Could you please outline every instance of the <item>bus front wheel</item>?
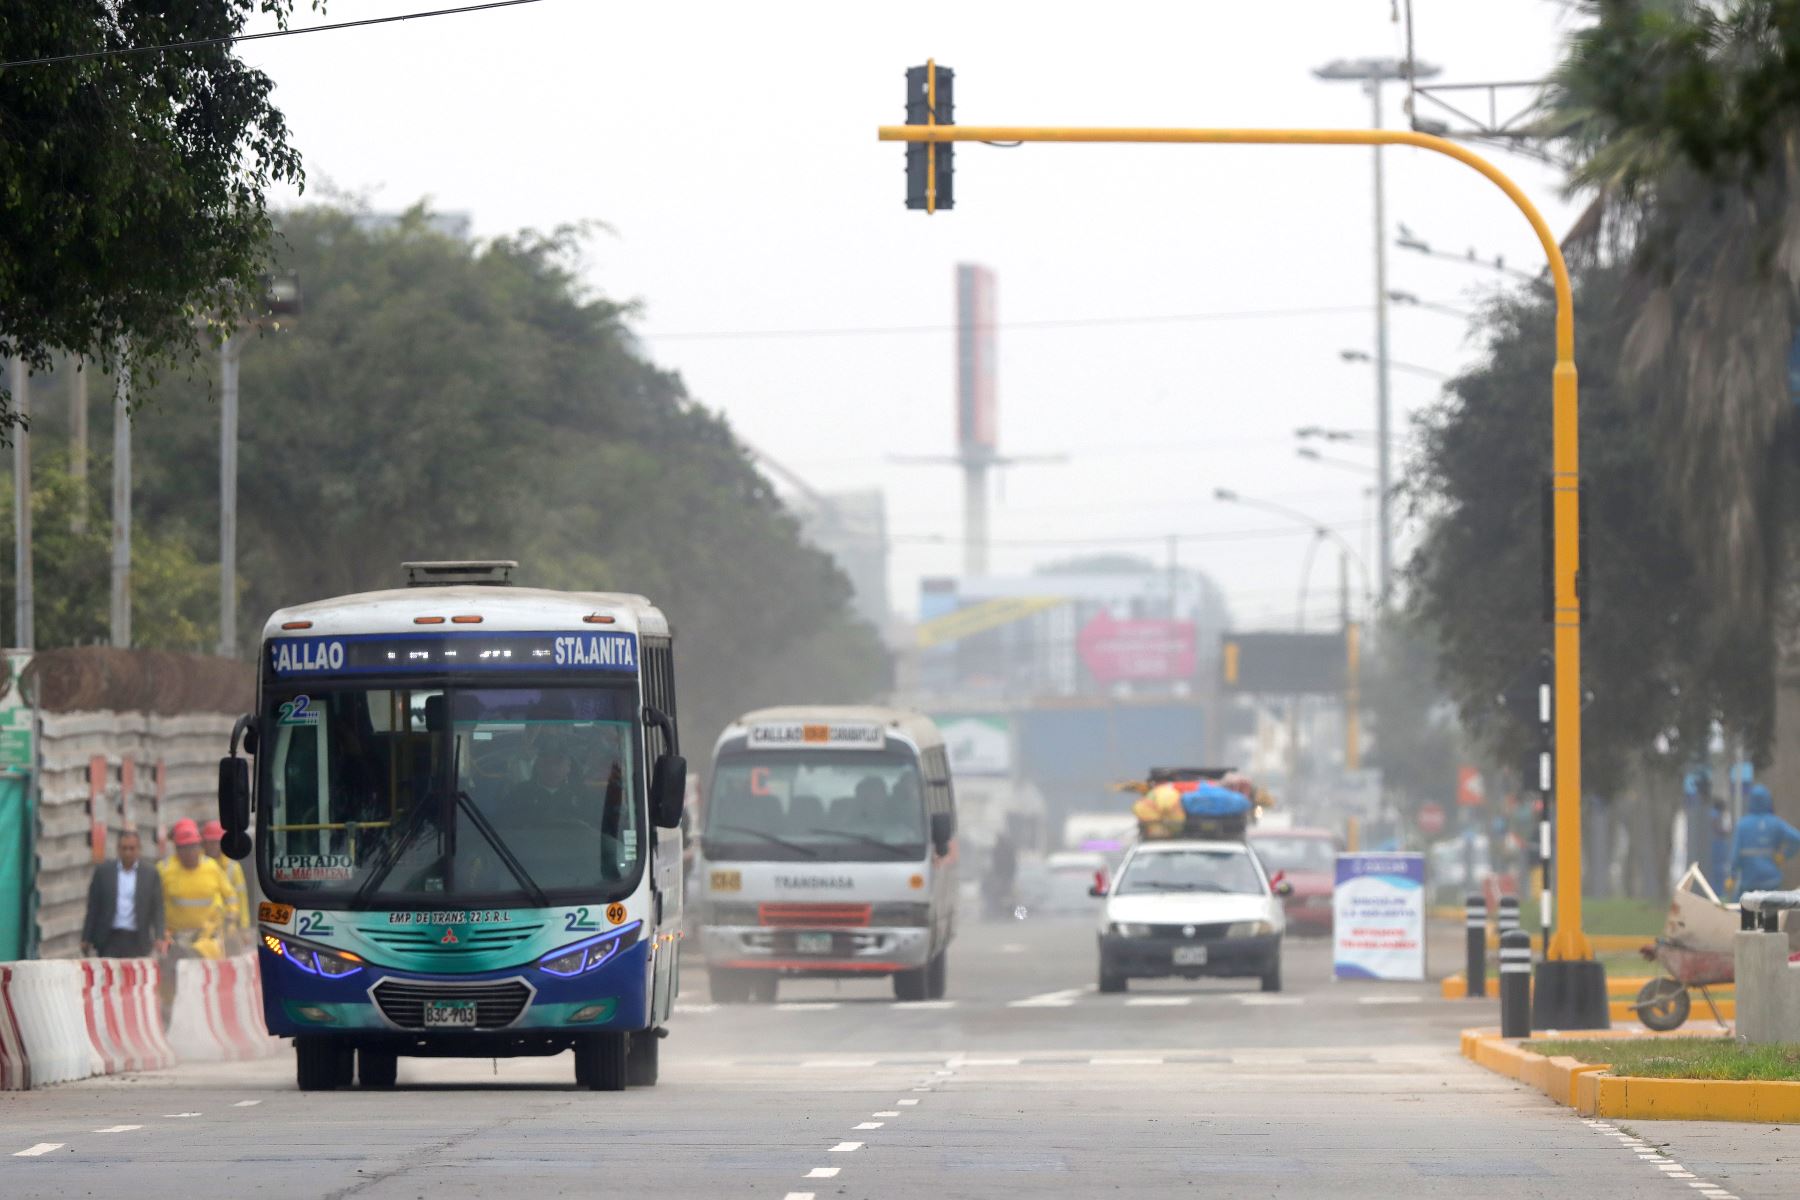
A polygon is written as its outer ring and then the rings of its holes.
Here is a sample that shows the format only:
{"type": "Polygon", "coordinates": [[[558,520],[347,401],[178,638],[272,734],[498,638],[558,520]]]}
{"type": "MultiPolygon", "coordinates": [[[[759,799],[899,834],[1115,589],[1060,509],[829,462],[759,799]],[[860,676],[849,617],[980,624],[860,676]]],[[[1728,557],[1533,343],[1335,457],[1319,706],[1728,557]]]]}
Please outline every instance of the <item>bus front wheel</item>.
{"type": "Polygon", "coordinates": [[[297,1085],[301,1091],[330,1090],[337,1088],[343,1081],[343,1066],[347,1052],[330,1039],[313,1036],[301,1036],[294,1039],[297,1085]]]}
{"type": "Polygon", "coordinates": [[[655,1028],[629,1033],[627,1064],[628,1082],[630,1086],[653,1086],[658,1082],[659,1070],[659,1048],[661,1040],[661,1031],[655,1028]]]}
{"type": "Polygon", "coordinates": [[[575,1048],[575,1073],[578,1086],[597,1091],[621,1091],[628,1085],[628,1062],[627,1035],[623,1033],[603,1033],[584,1038],[575,1048]]]}
{"type": "Polygon", "coordinates": [[[397,1077],[397,1056],[394,1052],[365,1048],[358,1051],[358,1080],[363,1087],[380,1088],[389,1088],[395,1085],[397,1077]]]}
{"type": "Polygon", "coordinates": [[[922,1001],[930,998],[930,982],[931,964],[919,968],[897,971],[892,977],[894,994],[897,1000],[904,1002],[922,1001]]]}

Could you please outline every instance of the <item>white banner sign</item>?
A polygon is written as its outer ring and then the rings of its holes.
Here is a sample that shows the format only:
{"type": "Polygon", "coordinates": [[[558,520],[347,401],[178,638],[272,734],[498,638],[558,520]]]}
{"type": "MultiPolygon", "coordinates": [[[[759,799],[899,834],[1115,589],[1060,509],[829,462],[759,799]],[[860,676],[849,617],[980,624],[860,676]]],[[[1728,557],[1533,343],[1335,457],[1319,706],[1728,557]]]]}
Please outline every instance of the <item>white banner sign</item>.
{"type": "Polygon", "coordinates": [[[1421,853],[1353,853],[1337,855],[1333,901],[1334,923],[1334,974],[1336,978],[1416,981],[1425,979],[1425,859],[1421,853]]]}

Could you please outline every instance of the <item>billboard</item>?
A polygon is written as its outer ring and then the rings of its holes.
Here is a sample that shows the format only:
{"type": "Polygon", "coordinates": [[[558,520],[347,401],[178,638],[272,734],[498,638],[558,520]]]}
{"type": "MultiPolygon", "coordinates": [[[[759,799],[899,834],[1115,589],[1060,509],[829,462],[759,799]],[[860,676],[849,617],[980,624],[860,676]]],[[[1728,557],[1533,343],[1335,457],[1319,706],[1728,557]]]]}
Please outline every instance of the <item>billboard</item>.
{"type": "Polygon", "coordinates": [[[944,738],[952,773],[957,777],[976,775],[1007,776],[1011,774],[1013,763],[1011,721],[1005,714],[934,714],[933,718],[944,738]]]}
{"type": "Polygon", "coordinates": [[[1221,677],[1228,690],[1256,694],[1337,694],[1346,688],[1347,646],[1343,631],[1324,633],[1229,633],[1221,636],[1221,677]]]}
{"type": "Polygon", "coordinates": [[[1191,679],[1196,667],[1196,629],[1192,621],[1160,619],[1117,620],[1104,608],[1086,622],[1077,635],[1077,651],[1083,663],[1098,682],[1106,684],[1128,681],[1168,682],[1191,679]]]}
{"type": "Polygon", "coordinates": [[[971,264],[959,264],[956,268],[957,346],[957,445],[961,452],[993,453],[998,447],[997,379],[997,290],[995,276],[991,269],[971,264]]]}

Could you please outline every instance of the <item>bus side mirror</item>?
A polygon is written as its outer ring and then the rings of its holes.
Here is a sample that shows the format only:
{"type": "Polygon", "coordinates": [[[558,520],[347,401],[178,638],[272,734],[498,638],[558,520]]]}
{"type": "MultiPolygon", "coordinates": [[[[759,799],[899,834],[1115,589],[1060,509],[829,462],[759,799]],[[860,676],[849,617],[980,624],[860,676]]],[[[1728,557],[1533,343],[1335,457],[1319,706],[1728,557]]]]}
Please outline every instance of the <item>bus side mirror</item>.
{"type": "Polygon", "coordinates": [[[218,778],[218,800],[219,820],[225,831],[221,841],[221,851],[233,859],[241,860],[249,855],[252,845],[248,832],[251,816],[251,780],[248,762],[237,754],[241,738],[246,749],[254,753],[255,724],[253,718],[247,715],[238,719],[230,740],[230,753],[220,760],[218,778]]]}
{"type": "Polygon", "coordinates": [[[930,815],[930,836],[935,853],[941,857],[949,854],[951,843],[955,833],[955,815],[949,812],[938,812],[930,815]]]}
{"type": "Polygon", "coordinates": [[[664,753],[657,758],[652,769],[650,789],[650,800],[653,822],[661,828],[672,829],[679,827],[684,806],[687,769],[685,758],[678,754],[664,753]]]}

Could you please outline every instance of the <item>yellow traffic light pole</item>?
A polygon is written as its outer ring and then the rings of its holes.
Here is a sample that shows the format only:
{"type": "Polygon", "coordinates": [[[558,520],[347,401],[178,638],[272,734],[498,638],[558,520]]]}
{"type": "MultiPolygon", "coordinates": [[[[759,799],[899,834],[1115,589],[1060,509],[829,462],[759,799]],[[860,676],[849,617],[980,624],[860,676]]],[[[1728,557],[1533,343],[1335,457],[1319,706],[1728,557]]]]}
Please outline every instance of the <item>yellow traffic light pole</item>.
{"type": "Polygon", "coordinates": [[[1547,222],[1524,192],[1491,162],[1450,140],[1409,130],[1355,130],[966,126],[962,125],[880,126],[879,140],[903,142],[1009,142],[1270,145],[1411,146],[1440,153],[1473,168],[1497,186],[1522,211],[1545,251],[1555,288],[1555,365],[1553,370],[1554,696],[1556,890],[1557,926],[1547,954],[1552,961],[1591,961],[1592,948],[1582,929],[1581,854],[1581,719],[1578,401],[1572,290],[1565,260],[1547,222]]]}

